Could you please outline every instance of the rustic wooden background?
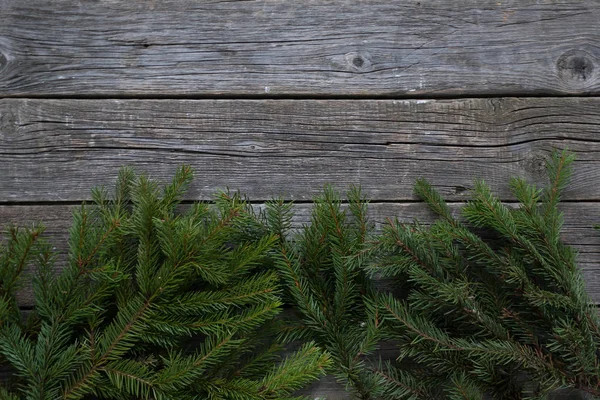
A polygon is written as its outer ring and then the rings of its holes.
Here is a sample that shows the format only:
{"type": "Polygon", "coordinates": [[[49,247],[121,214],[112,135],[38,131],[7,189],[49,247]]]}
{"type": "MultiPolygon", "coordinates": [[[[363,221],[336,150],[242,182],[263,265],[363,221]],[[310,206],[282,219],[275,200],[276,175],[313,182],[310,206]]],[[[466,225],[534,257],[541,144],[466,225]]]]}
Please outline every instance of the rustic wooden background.
{"type": "MultiPolygon", "coordinates": [[[[168,179],[182,162],[191,164],[198,175],[188,200],[208,199],[215,190],[228,187],[246,192],[256,202],[281,194],[298,203],[298,221],[306,220],[310,199],[326,183],[334,183],[341,189],[360,183],[372,201],[373,220],[395,215],[409,219],[427,214],[411,193],[412,182],[420,176],[429,178],[457,207],[465,199],[474,178],[485,178],[505,201],[513,201],[506,187],[508,177],[518,175],[543,183],[543,164],[553,148],[569,148],[577,152],[574,179],[564,198],[565,240],[580,250],[580,262],[592,299],[600,304],[600,235],[591,230],[600,217],[600,0],[401,0],[126,0],[0,0],[0,223],[44,220],[58,249],[63,251],[72,208],[89,197],[91,186],[112,183],[120,165],[129,164],[160,179],[168,179]]],[[[325,379],[307,392],[313,397],[348,398],[332,379],[325,379]]],[[[32,304],[25,294],[23,306],[32,304]]]]}

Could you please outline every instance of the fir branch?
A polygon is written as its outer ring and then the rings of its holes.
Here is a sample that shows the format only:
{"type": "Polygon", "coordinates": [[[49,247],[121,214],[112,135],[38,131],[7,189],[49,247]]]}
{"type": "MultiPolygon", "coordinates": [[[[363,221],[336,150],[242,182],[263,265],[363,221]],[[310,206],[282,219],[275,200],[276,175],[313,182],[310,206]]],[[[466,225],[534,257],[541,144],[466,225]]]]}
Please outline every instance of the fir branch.
{"type": "Polygon", "coordinates": [[[383,379],[380,385],[383,398],[390,399],[421,400],[432,400],[436,398],[433,395],[427,392],[423,385],[419,384],[416,377],[406,371],[394,368],[388,362],[387,367],[380,366],[377,368],[371,368],[371,372],[377,377],[383,379]]]}
{"type": "MultiPolygon", "coordinates": [[[[280,292],[276,272],[264,270],[277,238],[262,230],[248,203],[239,195],[220,194],[213,206],[198,203],[185,213],[177,214],[177,206],[191,180],[191,169],[183,167],[161,194],[157,183],[145,177],[136,178],[130,168],[120,172],[116,193],[111,201],[103,188],[94,191],[95,208],[83,207],[74,217],[70,240],[70,263],[60,274],[54,275],[47,249],[41,245],[40,268],[34,281],[38,320],[30,333],[19,329],[20,320],[8,321],[10,303],[0,297],[0,351],[18,372],[19,392],[27,397],[45,399],[76,399],[92,395],[105,398],[190,399],[200,396],[213,397],[217,392],[231,390],[231,396],[254,387],[252,396],[266,399],[291,397],[291,392],[320,376],[329,359],[319,350],[302,351],[284,361],[279,370],[274,369],[284,330],[272,321],[281,310],[280,292]],[[201,332],[196,342],[187,343],[191,336],[201,332]],[[260,382],[264,382],[264,393],[259,393],[260,382]]],[[[0,265],[11,258],[0,252],[0,265]]],[[[4,270],[4,282],[8,282],[8,270],[4,270]]]]}
{"type": "Polygon", "coordinates": [[[221,353],[230,351],[244,342],[243,340],[235,340],[231,334],[227,334],[220,337],[218,335],[211,339],[206,341],[196,354],[192,356],[184,356],[180,354],[172,353],[169,359],[165,359],[165,368],[162,369],[155,380],[155,385],[165,391],[170,391],[177,390],[190,385],[207,369],[216,362],[221,353]]]}
{"type": "Polygon", "coordinates": [[[32,257],[31,252],[35,249],[35,245],[44,230],[43,226],[39,226],[21,233],[17,227],[12,226],[8,229],[11,240],[8,246],[7,259],[2,261],[0,267],[3,272],[0,287],[0,297],[9,296],[13,296],[16,282],[20,279],[24,268],[26,264],[32,257]],[[9,273],[8,268],[9,263],[14,265],[9,273]],[[16,255],[16,260],[11,259],[16,255]]]}
{"type": "Polygon", "coordinates": [[[521,208],[507,208],[482,181],[475,183],[474,198],[462,209],[466,224],[452,217],[450,210],[441,197],[425,180],[418,181],[414,190],[441,219],[428,229],[419,227],[408,228],[390,220],[377,245],[380,253],[378,263],[370,268],[371,272],[398,278],[402,283],[402,301],[389,294],[379,301],[384,317],[382,326],[388,337],[398,340],[401,356],[416,362],[427,371],[437,371],[447,377],[449,373],[466,372],[468,364],[474,366],[474,374],[455,375],[445,390],[449,398],[478,398],[484,391],[503,398],[524,395],[530,382],[535,382],[535,394],[541,395],[561,386],[575,387],[587,391],[597,383],[600,370],[600,342],[598,317],[593,315],[575,259],[575,253],[560,241],[561,215],[557,208],[562,190],[566,187],[573,157],[564,152],[554,154],[548,164],[549,186],[539,189],[516,177],[510,181],[511,189],[521,204],[521,208]],[[494,235],[489,237],[478,231],[472,231],[474,226],[494,235]],[[441,350],[446,354],[448,362],[436,356],[441,350]]]}
{"type": "Polygon", "coordinates": [[[301,388],[311,381],[324,373],[325,369],[331,365],[331,361],[328,355],[323,353],[312,343],[305,343],[302,348],[287,358],[272,371],[262,379],[261,385],[259,393],[283,396],[301,388]]]}
{"type": "Polygon", "coordinates": [[[127,334],[134,328],[134,324],[139,320],[148,309],[152,300],[153,295],[151,298],[145,300],[141,305],[126,322],[123,328],[117,332],[116,337],[110,341],[106,350],[102,351],[99,356],[95,357],[94,361],[90,365],[86,366],[85,370],[79,379],[69,385],[65,390],[63,397],[64,399],[75,398],[81,393],[82,389],[89,386],[89,380],[91,380],[104,365],[108,360],[114,358],[117,354],[122,355],[124,351],[120,351],[115,354],[115,350],[123,340],[127,338],[127,334]]]}

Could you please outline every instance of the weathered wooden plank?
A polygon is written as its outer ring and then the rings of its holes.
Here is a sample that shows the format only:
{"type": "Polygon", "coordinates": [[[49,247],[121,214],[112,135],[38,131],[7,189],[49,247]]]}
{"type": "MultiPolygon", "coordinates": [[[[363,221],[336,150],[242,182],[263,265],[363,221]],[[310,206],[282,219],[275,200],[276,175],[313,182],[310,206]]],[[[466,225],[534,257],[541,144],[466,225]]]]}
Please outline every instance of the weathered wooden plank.
{"type": "Polygon", "coordinates": [[[545,178],[543,165],[552,148],[568,147],[578,153],[574,179],[564,198],[572,200],[600,200],[600,185],[590,184],[600,179],[599,158],[600,98],[503,98],[497,99],[422,100],[92,100],[42,100],[0,99],[0,202],[59,201],[78,201],[88,199],[90,187],[112,181],[121,165],[129,164],[160,179],[168,179],[182,163],[191,164],[198,176],[189,199],[208,199],[216,189],[227,187],[244,191],[254,200],[265,200],[281,194],[293,200],[309,200],[326,183],[334,183],[341,188],[360,183],[373,200],[413,200],[412,184],[417,177],[427,177],[450,199],[463,200],[474,178],[485,178],[503,198],[510,199],[507,184],[509,176],[520,175],[535,182],[543,182],[545,178]]]}
{"type": "MultiPolygon", "coordinates": [[[[600,202],[595,202],[565,203],[561,206],[565,216],[564,237],[565,242],[575,247],[579,253],[579,263],[582,269],[588,290],[594,302],[600,303],[600,232],[594,230],[593,226],[600,223],[600,202]]],[[[64,255],[68,248],[67,239],[73,209],[79,206],[65,205],[24,205],[20,206],[0,206],[0,227],[4,227],[7,223],[12,222],[22,225],[42,220],[47,228],[46,235],[62,256],[59,263],[63,263],[65,259],[64,255]]],[[[409,222],[416,218],[426,222],[432,220],[432,215],[422,203],[375,203],[370,205],[370,217],[376,229],[380,230],[388,217],[397,217],[401,220],[409,222]]],[[[293,223],[297,228],[310,222],[310,204],[297,204],[295,208],[296,212],[293,223]]],[[[27,305],[32,304],[29,292],[25,291],[22,296],[22,304],[27,305]]],[[[453,209],[458,210],[461,204],[452,203],[453,209]]]]}
{"type": "Polygon", "coordinates": [[[281,95],[416,96],[498,95],[599,93],[600,87],[600,3],[594,0],[567,1],[427,0],[390,1],[386,0],[315,2],[311,0],[203,1],[190,0],[164,1],[90,1],[0,0],[0,96],[76,95],[81,96],[150,96],[281,95]]]}

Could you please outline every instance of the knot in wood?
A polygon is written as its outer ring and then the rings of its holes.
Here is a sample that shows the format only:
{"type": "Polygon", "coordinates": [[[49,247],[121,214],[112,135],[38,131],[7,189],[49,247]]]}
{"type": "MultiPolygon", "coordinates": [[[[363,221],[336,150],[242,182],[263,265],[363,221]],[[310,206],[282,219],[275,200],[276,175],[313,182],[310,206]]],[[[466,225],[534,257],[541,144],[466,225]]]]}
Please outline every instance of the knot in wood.
{"type": "Polygon", "coordinates": [[[0,50],[0,73],[5,69],[8,64],[8,57],[0,50]]]}
{"type": "Polygon", "coordinates": [[[595,70],[595,66],[591,55],[584,51],[578,50],[573,50],[562,55],[557,61],[557,70],[559,78],[567,84],[576,88],[584,87],[593,78],[595,70]]]}
{"type": "Polygon", "coordinates": [[[547,157],[545,155],[537,153],[529,155],[525,158],[525,169],[534,177],[541,177],[545,176],[546,172],[547,157]]]}
{"type": "Polygon", "coordinates": [[[372,70],[372,65],[369,54],[365,52],[350,52],[345,55],[345,59],[347,64],[350,68],[350,70],[358,72],[366,72],[372,70]]]}

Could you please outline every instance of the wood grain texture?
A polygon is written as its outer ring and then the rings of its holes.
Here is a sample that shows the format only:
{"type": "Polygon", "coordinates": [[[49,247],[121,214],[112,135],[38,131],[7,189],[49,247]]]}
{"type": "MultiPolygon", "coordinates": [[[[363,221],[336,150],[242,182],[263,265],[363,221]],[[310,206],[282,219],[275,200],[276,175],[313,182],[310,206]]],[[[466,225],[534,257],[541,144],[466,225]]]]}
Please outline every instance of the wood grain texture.
{"type": "MultiPolygon", "coordinates": [[[[543,163],[553,148],[568,147],[578,153],[573,182],[566,194],[564,240],[578,248],[580,264],[593,302],[600,303],[600,235],[590,227],[600,222],[600,139],[600,98],[496,98],[502,96],[599,95],[600,87],[600,2],[593,0],[570,1],[508,0],[457,1],[425,0],[242,1],[212,0],[117,1],[111,0],[0,0],[0,227],[11,221],[22,223],[43,220],[63,266],[73,205],[64,204],[88,199],[91,187],[112,182],[120,165],[128,164],[165,182],[180,164],[191,164],[198,175],[187,200],[208,200],[214,191],[227,187],[244,191],[257,202],[282,194],[288,199],[307,202],[328,182],[343,188],[360,183],[372,200],[371,215],[379,230],[386,216],[431,220],[423,204],[413,203],[412,182],[419,176],[428,178],[447,198],[459,202],[466,199],[474,178],[485,178],[504,200],[511,200],[506,180],[516,174],[538,183],[544,182],[543,163]],[[440,101],[418,100],[325,100],[332,98],[466,98],[440,101]],[[32,100],[36,97],[61,97],[65,100],[32,100]],[[319,100],[287,100],[283,98],[323,98],[319,100]],[[224,100],[182,100],[218,97],[224,100]]],[[[310,397],[347,400],[351,397],[329,376],[303,392],[310,397]]],[[[298,204],[295,226],[308,222],[310,205],[298,204]]],[[[31,290],[23,290],[20,300],[24,306],[32,306],[31,290]]],[[[561,393],[552,399],[583,399],[579,394],[561,393]]],[[[379,354],[388,357],[394,352],[384,348],[379,354]]]]}
{"type": "MultiPolygon", "coordinates": [[[[600,304],[600,232],[593,229],[594,225],[600,224],[600,202],[577,202],[575,203],[562,203],[561,208],[564,213],[565,223],[563,234],[564,241],[573,246],[579,253],[579,264],[583,272],[588,290],[594,302],[600,304]]],[[[23,226],[36,222],[42,221],[46,227],[46,235],[60,255],[58,266],[64,265],[65,257],[68,247],[68,230],[70,226],[72,213],[77,206],[71,205],[23,205],[21,206],[0,206],[0,227],[4,227],[7,223],[12,222],[23,226]]],[[[372,203],[369,208],[370,218],[376,230],[380,231],[387,218],[397,217],[402,221],[411,222],[416,218],[425,223],[433,221],[433,216],[423,203],[372,203]]],[[[296,204],[295,209],[294,226],[299,227],[310,222],[310,204],[296,204]]],[[[28,306],[32,304],[29,291],[25,291],[21,296],[23,306],[28,306]]],[[[457,214],[461,206],[459,202],[450,204],[457,214]]],[[[256,205],[257,209],[262,206],[256,205]]]]}
{"type": "Polygon", "coordinates": [[[594,0],[562,1],[516,0],[447,1],[439,0],[365,0],[359,1],[339,0],[318,2],[313,0],[200,1],[192,0],[145,1],[39,0],[0,0],[0,97],[65,96],[243,96],[426,96],[580,94],[599,93],[600,86],[600,3],[594,0]]]}
{"type": "Polygon", "coordinates": [[[309,200],[327,183],[334,183],[341,188],[360,183],[371,200],[413,200],[412,185],[417,177],[427,177],[449,200],[464,200],[475,178],[484,178],[505,199],[511,199],[506,186],[510,176],[519,175],[539,184],[545,181],[544,163],[552,149],[567,147],[578,153],[574,178],[564,198],[568,200],[600,200],[600,156],[600,98],[500,98],[494,99],[421,100],[74,100],[0,99],[0,203],[46,201],[79,201],[87,199],[93,186],[112,182],[120,166],[128,164],[161,180],[169,179],[180,164],[190,164],[196,172],[197,181],[188,199],[209,199],[215,190],[227,187],[245,192],[254,200],[261,201],[280,195],[293,200],[309,200]]]}

